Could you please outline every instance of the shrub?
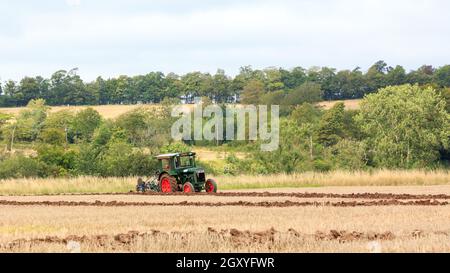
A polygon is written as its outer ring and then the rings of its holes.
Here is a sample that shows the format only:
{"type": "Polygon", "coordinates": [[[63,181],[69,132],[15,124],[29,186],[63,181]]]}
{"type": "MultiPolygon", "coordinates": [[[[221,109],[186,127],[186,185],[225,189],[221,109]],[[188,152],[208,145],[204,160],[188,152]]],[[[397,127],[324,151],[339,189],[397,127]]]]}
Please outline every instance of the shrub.
{"type": "Polygon", "coordinates": [[[78,113],[75,117],[73,122],[73,126],[72,130],[74,131],[76,138],[86,141],[90,141],[92,139],[95,129],[99,127],[102,121],[102,119],[100,115],[97,111],[92,108],[86,108],[78,113]]]}
{"type": "Polygon", "coordinates": [[[66,141],[65,134],[64,130],[53,128],[48,128],[46,129],[45,129],[40,133],[39,138],[43,143],[55,145],[63,145],[66,141]]]}
{"type": "Polygon", "coordinates": [[[49,170],[51,176],[64,176],[69,173],[73,173],[76,168],[76,162],[78,158],[78,154],[72,150],[66,150],[59,146],[43,145],[37,148],[38,154],[37,160],[38,160],[48,166],[49,170]]]}
{"type": "Polygon", "coordinates": [[[190,152],[191,150],[191,148],[187,145],[181,142],[176,142],[174,143],[165,145],[160,149],[160,153],[167,153],[184,152],[190,152]]]}
{"type": "Polygon", "coordinates": [[[6,159],[0,162],[0,179],[13,178],[43,177],[45,177],[48,175],[45,164],[42,163],[35,159],[26,157],[21,155],[17,156],[14,156],[6,159]]]}
{"type": "Polygon", "coordinates": [[[356,141],[347,140],[343,139],[334,146],[327,149],[326,153],[329,161],[334,163],[334,169],[353,170],[358,170],[363,169],[366,165],[367,160],[366,155],[364,144],[362,142],[356,141]]]}

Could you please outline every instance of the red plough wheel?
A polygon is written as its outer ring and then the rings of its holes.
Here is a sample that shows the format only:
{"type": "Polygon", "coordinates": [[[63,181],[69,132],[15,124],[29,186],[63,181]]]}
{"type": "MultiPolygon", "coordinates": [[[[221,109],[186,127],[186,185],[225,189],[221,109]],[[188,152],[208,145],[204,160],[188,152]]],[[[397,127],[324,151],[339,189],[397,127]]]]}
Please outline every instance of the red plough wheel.
{"type": "Polygon", "coordinates": [[[207,193],[216,193],[217,191],[217,184],[215,180],[213,179],[208,179],[206,183],[205,184],[205,189],[207,193]]]}

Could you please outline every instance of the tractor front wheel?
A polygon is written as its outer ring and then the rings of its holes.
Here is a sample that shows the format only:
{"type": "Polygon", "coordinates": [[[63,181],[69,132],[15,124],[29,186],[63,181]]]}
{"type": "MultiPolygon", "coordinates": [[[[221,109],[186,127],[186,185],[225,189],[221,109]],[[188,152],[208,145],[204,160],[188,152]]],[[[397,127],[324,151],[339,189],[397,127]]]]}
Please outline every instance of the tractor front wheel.
{"type": "Polygon", "coordinates": [[[216,181],[213,179],[208,179],[205,184],[205,189],[207,193],[216,193],[217,191],[217,187],[218,189],[216,181]]]}
{"type": "Polygon", "coordinates": [[[183,186],[183,192],[186,193],[195,193],[195,189],[193,185],[189,182],[186,182],[183,186]]]}
{"type": "Polygon", "coordinates": [[[175,178],[167,174],[163,174],[160,179],[160,186],[161,192],[166,193],[176,192],[178,187],[177,182],[175,178]]]}

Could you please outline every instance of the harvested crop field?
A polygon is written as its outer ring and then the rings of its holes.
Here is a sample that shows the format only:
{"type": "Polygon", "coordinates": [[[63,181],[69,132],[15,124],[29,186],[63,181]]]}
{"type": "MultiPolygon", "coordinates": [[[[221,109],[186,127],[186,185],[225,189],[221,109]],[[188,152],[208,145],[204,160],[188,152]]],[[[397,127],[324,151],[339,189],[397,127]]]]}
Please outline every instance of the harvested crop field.
{"type": "Polygon", "coordinates": [[[222,192],[214,195],[154,194],[99,194],[31,196],[0,196],[0,252],[224,252],[450,252],[450,185],[421,187],[372,187],[368,189],[359,187],[325,188],[309,188],[292,190],[250,191],[222,192]]]}

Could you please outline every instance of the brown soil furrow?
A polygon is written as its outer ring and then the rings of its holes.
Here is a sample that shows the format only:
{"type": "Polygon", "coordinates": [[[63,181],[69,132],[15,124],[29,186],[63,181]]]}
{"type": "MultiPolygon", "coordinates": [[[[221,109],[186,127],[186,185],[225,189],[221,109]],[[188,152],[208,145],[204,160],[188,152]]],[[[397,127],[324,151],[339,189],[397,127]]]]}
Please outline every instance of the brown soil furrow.
{"type": "MultiPolygon", "coordinates": [[[[437,195],[423,194],[418,195],[408,194],[377,193],[358,193],[344,194],[322,193],[295,193],[277,192],[279,193],[271,192],[222,192],[213,194],[202,193],[190,194],[190,196],[207,195],[219,196],[240,197],[285,197],[308,198],[332,198],[355,199],[400,199],[404,200],[419,199],[450,199],[450,195],[441,194],[437,195]]],[[[187,195],[182,193],[173,193],[169,194],[157,193],[150,192],[142,195],[155,195],[159,196],[176,195],[187,195]]],[[[131,194],[142,194],[142,193],[128,193],[131,194]]]]}
{"type": "MultiPolygon", "coordinates": [[[[160,193],[152,192],[142,193],[130,192],[128,193],[93,193],[71,194],[58,194],[38,195],[41,196],[79,196],[108,195],[135,195],[158,196],[189,196],[193,197],[198,196],[212,196],[235,197],[284,197],[307,198],[332,198],[355,199],[393,199],[402,200],[425,199],[441,199],[448,200],[450,199],[450,195],[442,194],[404,194],[382,193],[355,193],[345,194],[323,193],[297,193],[275,192],[230,192],[208,193],[204,193],[186,194],[181,192],[179,193],[160,193]]],[[[34,195],[19,195],[22,196],[36,196],[34,195]]],[[[1,196],[7,196],[9,195],[0,195],[1,196]]]]}
{"type": "MultiPolygon", "coordinates": [[[[278,231],[273,228],[261,232],[247,231],[243,231],[232,228],[219,230],[209,227],[206,234],[212,238],[227,240],[236,246],[272,243],[281,236],[287,236],[293,239],[299,239],[312,238],[318,241],[331,241],[335,240],[341,243],[356,241],[380,241],[393,240],[397,238],[415,238],[424,237],[432,234],[448,236],[448,232],[440,231],[426,233],[420,230],[416,230],[408,234],[396,235],[389,231],[385,232],[372,232],[344,231],[331,230],[327,232],[318,231],[314,234],[307,234],[298,232],[291,227],[287,232],[282,232],[278,231]]],[[[204,236],[204,233],[186,232],[162,232],[158,230],[152,230],[148,232],[129,231],[131,232],[114,235],[85,235],[81,236],[77,235],[73,235],[65,237],[49,236],[43,238],[19,239],[0,245],[0,250],[12,251],[26,245],[51,244],[66,244],[70,242],[77,242],[83,244],[87,243],[99,246],[114,245],[120,245],[125,246],[134,244],[139,240],[154,239],[158,237],[176,237],[184,240],[193,235],[204,236]]]]}
{"type": "Polygon", "coordinates": [[[252,202],[245,201],[229,202],[190,202],[186,201],[178,202],[134,202],[112,201],[105,202],[99,201],[88,202],[84,201],[74,202],[76,201],[14,201],[0,200],[0,205],[15,206],[87,206],[110,207],[139,206],[185,206],[212,207],[235,206],[262,207],[284,207],[307,206],[322,206],[345,207],[379,206],[444,206],[450,203],[446,201],[428,200],[417,200],[403,201],[392,199],[387,200],[361,201],[319,202],[317,201],[311,202],[276,201],[252,202]]]}

